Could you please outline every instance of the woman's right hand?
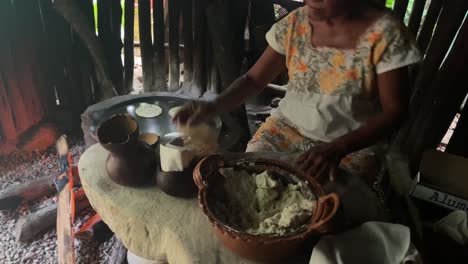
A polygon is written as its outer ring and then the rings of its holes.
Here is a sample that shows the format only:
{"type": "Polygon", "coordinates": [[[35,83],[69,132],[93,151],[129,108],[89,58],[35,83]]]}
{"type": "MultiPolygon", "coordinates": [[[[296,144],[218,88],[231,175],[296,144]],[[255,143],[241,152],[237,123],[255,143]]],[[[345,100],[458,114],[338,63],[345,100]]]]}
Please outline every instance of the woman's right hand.
{"type": "Polygon", "coordinates": [[[208,121],[218,114],[215,103],[214,102],[198,101],[190,101],[183,106],[176,114],[173,119],[173,123],[189,126],[196,125],[208,121]]]}

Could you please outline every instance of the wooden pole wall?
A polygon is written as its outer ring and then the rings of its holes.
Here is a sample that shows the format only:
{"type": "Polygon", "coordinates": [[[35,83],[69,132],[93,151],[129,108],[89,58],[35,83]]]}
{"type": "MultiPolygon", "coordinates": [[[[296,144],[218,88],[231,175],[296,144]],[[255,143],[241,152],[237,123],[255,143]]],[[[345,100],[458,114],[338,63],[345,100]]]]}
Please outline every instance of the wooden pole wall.
{"type": "Polygon", "coordinates": [[[135,10],[134,8],[135,4],[135,0],[125,0],[125,5],[124,22],[125,20],[124,29],[124,89],[123,93],[129,93],[133,88],[134,64],[134,16],[135,10]]]}
{"type": "Polygon", "coordinates": [[[180,73],[179,36],[179,27],[181,7],[181,0],[171,0],[167,2],[169,15],[168,19],[169,39],[169,91],[175,91],[179,89],[180,73]]]}
{"type": "Polygon", "coordinates": [[[164,44],[165,40],[164,27],[164,5],[163,0],[153,0],[153,21],[154,55],[154,90],[163,91],[167,91],[166,65],[166,57],[164,44]]]}
{"type": "Polygon", "coordinates": [[[138,14],[139,18],[140,45],[141,56],[142,60],[143,82],[143,86],[145,91],[150,91],[154,90],[154,72],[152,44],[151,33],[151,19],[150,0],[138,0],[138,6],[139,10],[138,14]]]}

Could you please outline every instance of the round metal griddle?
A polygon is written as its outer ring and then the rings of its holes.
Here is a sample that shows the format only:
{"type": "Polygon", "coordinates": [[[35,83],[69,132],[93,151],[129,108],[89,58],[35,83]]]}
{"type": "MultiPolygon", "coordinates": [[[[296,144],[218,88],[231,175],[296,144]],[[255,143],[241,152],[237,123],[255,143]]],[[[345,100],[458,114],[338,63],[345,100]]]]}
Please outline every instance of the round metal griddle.
{"type": "MultiPolygon", "coordinates": [[[[91,116],[92,120],[92,124],[90,128],[91,131],[94,135],[101,122],[102,122],[115,114],[127,113],[136,119],[140,128],[140,133],[151,133],[156,134],[162,137],[167,134],[176,132],[176,128],[171,119],[172,119],[169,115],[169,110],[174,107],[181,106],[189,100],[181,98],[168,96],[151,96],[149,97],[145,97],[130,99],[101,110],[93,112],[91,116]],[[139,117],[135,112],[135,109],[143,103],[156,104],[162,108],[162,112],[159,116],[152,118],[139,117]]],[[[219,134],[223,123],[219,117],[213,120],[210,124],[219,134]]]]}

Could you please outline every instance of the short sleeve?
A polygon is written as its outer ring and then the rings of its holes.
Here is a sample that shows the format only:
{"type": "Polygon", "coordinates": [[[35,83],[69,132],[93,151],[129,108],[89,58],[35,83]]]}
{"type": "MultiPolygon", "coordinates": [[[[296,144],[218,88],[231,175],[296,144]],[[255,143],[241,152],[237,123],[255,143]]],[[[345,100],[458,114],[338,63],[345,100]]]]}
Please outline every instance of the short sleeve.
{"type": "Polygon", "coordinates": [[[413,38],[402,23],[398,21],[390,21],[384,28],[380,39],[375,43],[373,60],[375,65],[376,73],[378,74],[386,72],[413,64],[418,63],[422,58],[419,50],[413,38]]]}
{"type": "Polygon", "coordinates": [[[271,28],[266,34],[266,40],[269,46],[275,50],[277,52],[283,55],[286,55],[286,37],[290,19],[289,20],[289,15],[275,23],[271,28]]]}

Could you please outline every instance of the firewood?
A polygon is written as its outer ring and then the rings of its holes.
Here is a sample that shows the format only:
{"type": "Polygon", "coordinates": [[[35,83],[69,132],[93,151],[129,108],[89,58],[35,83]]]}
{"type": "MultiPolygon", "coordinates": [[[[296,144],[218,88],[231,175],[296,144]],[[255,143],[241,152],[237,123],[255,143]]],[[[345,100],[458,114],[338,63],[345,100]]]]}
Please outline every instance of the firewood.
{"type": "MultiPolygon", "coordinates": [[[[56,175],[52,176],[48,176],[38,179],[34,180],[24,183],[12,186],[4,190],[0,191],[0,210],[5,210],[14,209],[18,207],[23,201],[29,202],[33,201],[42,197],[54,194],[57,192],[55,186],[53,185],[53,181],[56,177],[56,175]]],[[[77,167],[72,167],[73,178],[75,183],[80,184],[77,167]]]]}
{"type": "Polygon", "coordinates": [[[117,240],[113,247],[111,257],[109,261],[109,263],[122,264],[127,264],[127,250],[121,241],[117,239],[117,240]]]}
{"type": "MultiPolygon", "coordinates": [[[[16,227],[15,236],[17,242],[29,242],[34,240],[38,238],[42,235],[47,232],[54,227],[56,223],[57,211],[58,204],[53,204],[30,214],[19,219],[16,227]]],[[[77,191],[75,195],[76,202],[75,207],[75,212],[78,213],[82,211],[90,206],[89,202],[83,190],[77,191]]]]}

